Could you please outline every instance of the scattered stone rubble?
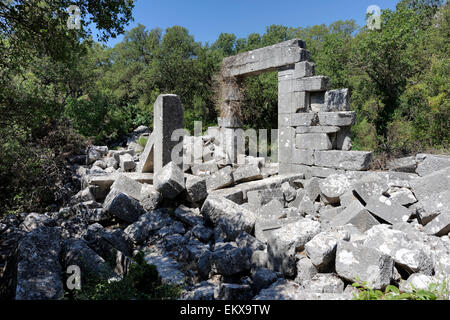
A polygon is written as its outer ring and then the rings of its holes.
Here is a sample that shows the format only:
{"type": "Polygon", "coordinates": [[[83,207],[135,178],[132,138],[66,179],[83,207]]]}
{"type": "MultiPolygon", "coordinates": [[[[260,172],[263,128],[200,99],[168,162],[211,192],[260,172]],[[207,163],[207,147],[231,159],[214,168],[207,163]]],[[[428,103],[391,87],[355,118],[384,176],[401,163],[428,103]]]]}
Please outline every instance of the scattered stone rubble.
{"type": "MultiPolygon", "coordinates": [[[[183,145],[165,143],[172,138],[167,133],[183,127],[181,102],[175,95],[160,96],[155,104],[155,127],[153,132],[144,127],[137,128],[127,141],[127,147],[113,150],[100,146],[90,146],[85,155],[86,165],[77,165],[77,173],[82,181],[82,190],[72,197],[70,205],[55,212],[22,214],[4,217],[0,222],[0,293],[5,297],[20,299],[59,299],[63,297],[67,266],[80,266],[83,279],[91,275],[113,280],[125,276],[135,253],[144,252],[146,262],[156,266],[164,283],[181,285],[184,291],[182,299],[207,300],[221,299],[244,300],[345,300],[354,298],[352,285],[358,278],[378,290],[392,283],[404,291],[450,280],[450,157],[423,154],[389,163],[390,171],[368,171],[369,153],[348,152],[350,144],[347,128],[354,122],[354,114],[348,111],[348,94],[346,90],[328,91],[328,78],[313,76],[314,65],[308,62],[303,42],[296,40],[289,43],[286,61],[261,59],[252,64],[254,56],[286,52],[286,43],[225,60],[232,77],[280,67],[280,86],[289,88],[294,85],[300,89],[280,91],[280,103],[297,136],[290,139],[291,151],[300,152],[294,163],[271,163],[268,159],[239,155],[239,166],[229,158],[220,128],[210,128],[205,136],[179,138],[183,145]],[[306,105],[288,104],[284,100],[294,101],[294,97],[309,96],[306,105]],[[175,151],[182,157],[178,164],[165,156],[175,151]],[[285,166],[308,166],[307,170],[283,170],[285,166]],[[135,142],[142,136],[149,140],[143,149],[135,142]]],[[[235,100],[227,99],[229,106],[235,100]]]]}

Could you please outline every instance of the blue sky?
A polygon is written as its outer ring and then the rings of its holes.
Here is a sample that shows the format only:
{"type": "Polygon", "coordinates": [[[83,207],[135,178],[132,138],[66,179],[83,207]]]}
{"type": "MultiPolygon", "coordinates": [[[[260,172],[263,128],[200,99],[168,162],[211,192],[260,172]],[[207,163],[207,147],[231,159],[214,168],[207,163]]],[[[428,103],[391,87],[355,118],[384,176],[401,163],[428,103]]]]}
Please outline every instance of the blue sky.
{"type": "MultiPolygon", "coordinates": [[[[305,27],[317,24],[329,24],[338,20],[354,19],[360,25],[365,25],[366,8],[371,5],[377,5],[382,9],[394,9],[398,0],[253,0],[136,0],[133,14],[135,21],[128,26],[127,31],[141,23],[149,29],[158,27],[164,30],[168,27],[179,25],[187,28],[197,41],[213,43],[222,32],[227,33],[234,33],[238,38],[245,37],[254,32],[263,34],[267,26],[274,24],[279,24],[291,27],[305,27]]],[[[121,41],[122,35],[117,38],[109,40],[108,45],[112,46],[121,41]]]]}

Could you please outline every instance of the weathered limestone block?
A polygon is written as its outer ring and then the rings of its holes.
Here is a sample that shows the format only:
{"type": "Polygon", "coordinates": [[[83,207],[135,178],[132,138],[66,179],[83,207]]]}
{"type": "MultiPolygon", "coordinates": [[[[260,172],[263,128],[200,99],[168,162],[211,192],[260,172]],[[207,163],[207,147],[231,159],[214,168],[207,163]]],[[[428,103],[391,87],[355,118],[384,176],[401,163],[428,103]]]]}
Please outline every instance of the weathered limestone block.
{"type": "Polygon", "coordinates": [[[308,126],[313,126],[317,124],[318,122],[318,118],[316,113],[293,113],[291,114],[279,114],[278,117],[278,125],[279,129],[282,127],[287,127],[308,126]]]}
{"type": "Polygon", "coordinates": [[[430,198],[436,194],[436,190],[441,191],[450,190],[450,167],[440,170],[423,177],[412,180],[410,183],[415,196],[420,201],[430,198]]]}
{"type": "Polygon", "coordinates": [[[330,85],[330,80],[328,77],[322,76],[316,76],[312,77],[309,77],[296,79],[295,83],[294,84],[294,91],[307,91],[309,92],[324,91],[328,90],[330,85]]]}
{"type": "Polygon", "coordinates": [[[134,180],[124,175],[120,175],[111,186],[111,190],[115,190],[119,192],[123,193],[135,199],[140,201],[142,198],[142,189],[143,185],[137,181],[134,180]]]}
{"type": "Polygon", "coordinates": [[[371,198],[377,197],[381,197],[389,188],[388,184],[382,179],[376,176],[370,176],[365,178],[357,180],[353,185],[353,189],[360,198],[364,203],[368,203],[371,198]]]}
{"type": "Polygon", "coordinates": [[[441,214],[435,218],[429,223],[424,227],[424,232],[431,235],[442,236],[443,236],[450,233],[450,212],[448,211],[441,214]]]}
{"type": "Polygon", "coordinates": [[[230,57],[224,59],[222,63],[222,75],[225,77],[231,77],[257,75],[263,72],[274,71],[281,67],[303,61],[309,60],[309,53],[304,49],[305,45],[304,41],[297,39],[293,39],[275,45],[246,52],[230,57]]]}
{"type": "Polygon", "coordinates": [[[416,157],[416,162],[418,163],[417,167],[416,172],[420,176],[426,176],[434,172],[445,168],[450,167],[450,156],[422,154],[418,154],[416,157]]]}
{"type": "Polygon", "coordinates": [[[103,204],[103,208],[108,212],[113,215],[122,220],[129,223],[132,223],[138,220],[140,216],[144,213],[144,210],[140,204],[139,201],[119,191],[115,190],[111,190],[107,196],[103,204]]]}
{"type": "Polygon", "coordinates": [[[200,164],[196,164],[191,167],[192,174],[197,176],[210,175],[218,171],[219,169],[217,164],[214,160],[209,162],[202,163],[200,164]]]}
{"type": "Polygon", "coordinates": [[[296,129],[296,133],[298,134],[317,133],[322,133],[331,134],[336,133],[340,131],[340,128],[335,126],[298,126],[296,129]]]}
{"type": "Polygon", "coordinates": [[[321,193],[322,199],[326,202],[332,204],[339,204],[341,196],[347,191],[351,188],[351,184],[348,178],[344,175],[335,174],[330,176],[325,179],[320,181],[319,185],[321,193]]]}
{"type": "Polygon", "coordinates": [[[241,207],[235,203],[222,197],[209,195],[200,211],[203,217],[215,225],[220,227],[227,236],[228,240],[233,240],[238,236],[240,232],[244,231],[248,233],[251,233],[254,227],[256,219],[256,215],[252,212],[241,207]]]}
{"type": "Polygon", "coordinates": [[[350,97],[349,90],[347,89],[339,89],[335,90],[331,90],[326,92],[325,98],[326,112],[349,111],[350,109],[350,97]]]}
{"type": "Polygon", "coordinates": [[[350,240],[350,233],[347,231],[338,229],[336,230],[328,230],[320,233],[307,243],[306,242],[305,247],[306,253],[314,266],[319,270],[325,272],[331,268],[332,270],[332,265],[334,265],[336,250],[337,245],[338,241],[343,240],[347,241],[350,240]]]}
{"type": "Polygon", "coordinates": [[[162,194],[164,198],[174,200],[185,188],[184,172],[173,162],[169,162],[164,168],[155,174],[154,181],[154,185],[156,190],[162,194]]]}
{"type": "MultiPolygon", "coordinates": [[[[183,142],[183,137],[181,137],[181,141],[172,141],[172,135],[175,130],[184,129],[184,111],[179,97],[175,95],[160,95],[157,99],[154,105],[154,132],[155,136],[154,141],[154,166],[155,172],[159,171],[170,162],[175,161],[178,166],[183,169],[182,155],[179,155],[179,159],[172,159],[172,151],[178,144],[183,142]]],[[[180,148],[179,152],[182,152],[182,148],[180,148]]]]}
{"type": "Polygon", "coordinates": [[[298,78],[311,77],[315,75],[315,64],[311,62],[307,61],[303,61],[303,62],[296,63],[294,67],[294,75],[293,73],[294,78],[298,78]]]}
{"type": "Polygon", "coordinates": [[[320,232],[320,224],[319,222],[306,219],[302,219],[296,222],[288,224],[272,233],[268,240],[268,244],[269,264],[273,270],[282,272],[287,276],[294,276],[296,271],[296,260],[295,255],[297,251],[301,251],[304,249],[304,245],[320,232]]]}
{"type": "Polygon", "coordinates": [[[312,150],[304,149],[300,149],[294,148],[292,152],[292,163],[295,164],[310,165],[314,165],[314,151],[312,150]]]}
{"type": "Polygon", "coordinates": [[[361,245],[344,241],[340,241],[337,246],[336,257],[336,271],[339,276],[349,281],[353,282],[360,281],[367,282],[368,286],[374,289],[383,289],[390,284],[394,270],[394,262],[391,257],[375,249],[365,247],[361,245]]]}
{"type": "Polygon", "coordinates": [[[330,224],[333,226],[344,226],[348,224],[351,224],[356,227],[359,231],[364,232],[379,224],[380,224],[370,213],[369,211],[365,210],[363,206],[358,202],[360,201],[355,200],[343,211],[339,214],[333,219],[332,219],[330,224]]]}
{"type": "Polygon", "coordinates": [[[261,171],[257,165],[243,165],[236,169],[233,173],[233,179],[235,183],[247,182],[250,181],[259,180],[263,179],[262,174],[261,176],[261,171]]]}
{"type": "Polygon", "coordinates": [[[187,197],[190,202],[195,203],[203,201],[208,195],[206,182],[206,178],[198,177],[189,175],[186,179],[186,183],[187,197]]]}
{"type": "Polygon", "coordinates": [[[390,224],[393,224],[403,222],[407,222],[411,215],[411,211],[400,205],[392,201],[388,198],[383,196],[374,196],[368,200],[366,207],[367,210],[377,217],[390,224]]]}
{"type": "Polygon", "coordinates": [[[149,137],[146,145],[143,152],[141,154],[139,158],[139,162],[137,165],[136,171],[138,172],[145,173],[154,172],[154,161],[155,133],[153,132],[149,137]]]}
{"type": "Polygon", "coordinates": [[[120,156],[120,167],[124,172],[128,172],[132,171],[136,168],[136,164],[134,161],[133,157],[129,154],[125,154],[120,156]]]}
{"type": "Polygon", "coordinates": [[[29,232],[21,241],[17,250],[17,273],[16,300],[53,300],[60,299],[64,296],[64,292],[62,280],[62,269],[59,260],[59,256],[61,248],[60,243],[61,239],[57,228],[42,227],[29,232]]]}
{"type": "Polygon", "coordinates": [[[322,150],[331,150],[333,146],[328,134],[324,133],[308,133],[304,134],[296,134],[296,149],[322,150]]]}
{"type": "Polygon", "coordinates": [[[347,170],[364,171],[369,169],[369,166],[372,159],[372,152],[356,151],[336,151],[332,150],[330,151],[315,151],[315,162],[316,166],[341,169],[347,170]]]}
{"type": "Polygon", "coordinates": [[[206,181],[207,187],[208,192],[223,188],[224,188],[233,184],[233,180],[232,169],[230,166],[227,166],[208,177],[206,181]]]}
{"type": "Polygon", "coordinates": [[[353,126],[355,123],[356,117],[356,113],[352,111],[348,111],[344,112],[324,112],[318,113],[319,122],[321,126],[336,126],[340,127],[353,126]]]}

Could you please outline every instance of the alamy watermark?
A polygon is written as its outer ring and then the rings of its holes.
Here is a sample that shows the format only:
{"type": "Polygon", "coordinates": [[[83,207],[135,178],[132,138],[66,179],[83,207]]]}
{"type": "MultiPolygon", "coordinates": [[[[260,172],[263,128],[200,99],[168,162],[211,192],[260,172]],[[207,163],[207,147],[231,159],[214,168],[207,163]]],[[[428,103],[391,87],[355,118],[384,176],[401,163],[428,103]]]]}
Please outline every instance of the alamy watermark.
{"type": "Polygon", "coordinates": [[[76,30],[80,30],[81,28],[81,11],[79,7],[75,5],[71,5],[67,10],[69,12],[69,16],[67,20],[67,28],[71,30],[76,29],[76,30]]]}
{"type": "Polygon", "coordinates": [[[376,5],[372,5],[367,8],[366,13],[368,15],[367,19],[366,24],[369,30],[380,30],[381,28],[381,8],[376,5]]]}

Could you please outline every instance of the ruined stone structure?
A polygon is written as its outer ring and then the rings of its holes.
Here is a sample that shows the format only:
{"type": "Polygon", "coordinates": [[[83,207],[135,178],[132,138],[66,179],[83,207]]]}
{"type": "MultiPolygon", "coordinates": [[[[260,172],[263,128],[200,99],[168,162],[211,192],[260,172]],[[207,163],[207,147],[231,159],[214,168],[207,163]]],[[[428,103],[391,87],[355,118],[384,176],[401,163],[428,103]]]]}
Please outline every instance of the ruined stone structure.
{"type": "Polygon", "coordinates": [[[256,75],[265,72],[278,71],[278,159],[280,166],[280,173],[288,173],[301,172],[312,176],[325,177],[333,173],[345,170],[360,171],[367,170],[372,156],[371,152],[363,152],[351,151],[350,127],[355,123],[356,114],[350,110],[349,89],[330,90],[330,81],[328,77],[315,75],[315,65],[309,61],[309,55],[304,40],[294,39],[282,43],[233,56],[224,59],[222,65],[223,86],[222,90],[221,117],[219,121],[220,130],[225,150],[233,162],[237,160],[236,135],[242,124],[240,117],[240,105],[241,99],[239,86],[243,78],[256,75]]]}

